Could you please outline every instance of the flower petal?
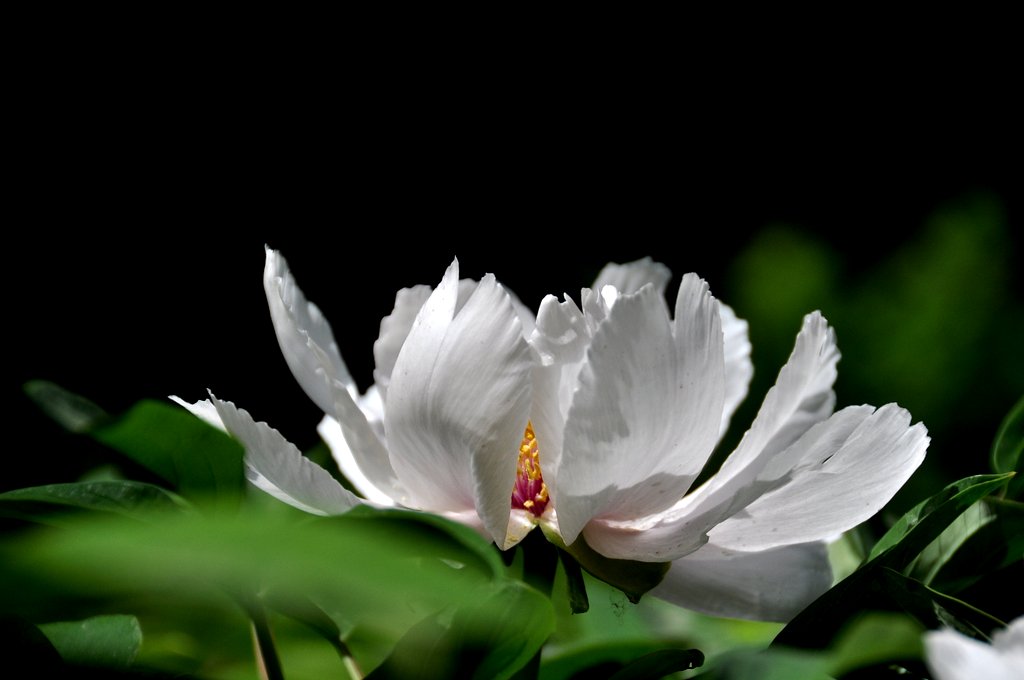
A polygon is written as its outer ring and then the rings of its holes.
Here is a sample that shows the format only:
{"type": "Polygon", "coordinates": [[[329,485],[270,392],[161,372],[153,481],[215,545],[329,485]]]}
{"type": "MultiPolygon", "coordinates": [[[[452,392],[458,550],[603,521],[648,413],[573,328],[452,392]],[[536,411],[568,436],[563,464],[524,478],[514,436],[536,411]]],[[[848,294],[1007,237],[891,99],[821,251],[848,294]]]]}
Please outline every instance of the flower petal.
{"type": "Polygon", "coordinates": [[[528,419],[532,357],[509,297],[490,274],[484,278],[459,312],[455,313],[458,290],[458,264],[455,260],[418,315],[396,361],[386,399],[385,430],[392,463],[414,506],[435,511],[461,511],[474,507],[494,541],[503,545],[509,520],[511,491],[516,477],[517,453],[528,419]]]}
{"type": "Polygon", "coordinates": [[[267,247],[264,277],[264,286],[275,331],[284,356],[294,376],[308,396],[326,413],[334,413],[334,400],[331,388],[320,371],[324,370],[347,388],[354,391],[354,383],[336,345],[330,325],[315,304],[308,302],[289,271],[286,260],[277,252],[267,247]],[[325,360],[330,364],[326,367],[322,364],[325,360]]]}
{"type": "Polygon", "coordinates": [[[375,382],[384,397],[394,365],[418,313],[431,294],[431,288],[425,284],[397,291],[393,312],[381,321],[379,336],[373,347],[375,363],[374,376],[375,382]]]}
{"type": "Polygon", "coordinates": [[[219,400],[211,394],[211,399],[189,404],[178,398],[171,398],[199,417],[216,426],[220,426],[242,443],[245,450],[246,477],[251,483],[282,501],[307,512],[323,515],[339,514],[359,504],[360,500],[341,486],[329,473],[305,457],[276,430],[262,422],[256,423],[248,413],[231,403],[219,400]]]}
{"type": "Polygon", "coordinates": [[[807,543],[761,552],[746,553],[731,551],[710,543],[695,552],[673,562],[663,581],[651,591],[652,595],[687,608],[716,616],[786,622],[829,588],[832,582],[832,573],[824,543],[807,543]]]}
{"type": "Polygon", "coordinates": [[[671,270],[663,264],[654,261],[649,257],[623,264],[609,263],[604,266],[595,280],[592,289],[596,291],[602,291],[605,286],[611,285],[621,294],[633,294],[648,283],[652,284],[659,294],[664,295],[668,282],[671,278],[671,270]]]}
{"type": "Polygon", "coordinates": [[[341,472],[357,490],[369,501],[384,506],[393,506],[404,494],[391,468],[386,449],[382,449],[382,460],[385,467],[385,474],[389,474],[390,483],[385,482],[382,488],[373,482],[361,466],[347,440],[338,419],[326,414],[317,427],[318,432],[328,447],[341,472]]]}
{"type": "Polygon", "coordinates": [[[910,427],[911,414],[893,403],[880,408],[862,421],[838,447],[830,432],[830,424],[851,409],[845,409],[808,433],[791,448],[806,448],[803,439],[814,439],[799,458],[799,469],[793,472],[792,480],[762,495],[739,513],[714,528],[709,535],[714,542],[725,547],[748,551],[764,550],[780,546],[828,538],[850,529],[873,515],[887,503],[923,461],[929,441],[925,427],[920,423],[910,427]]]}
{"type": "Polygon", "coordinates": [[[724,392],[723,344],[718,307],[705,282],[689,274],[680,286],[674,327],[670,324],[664,300],[652,285],[634,294],[619,296],[594,335],[566,423],[563,449],[552,491],[563,539],[571,544],[588,521],[601,515],[614,519],[634,518],[665,509],[683,495],[707,459],[717,439],[724,392]]]}
{"type": "Polygon", "coordinates": [[[981,677],[987,680],[1019,680],[1024,674],[1024,617],[1019,617],[1012,622],[1006,630],[994,632],[992,645],[968,637],[951,629],[927,632],[924,637],[927,664],[936,680],[974,680],[981,677]]]}
{"type": "Polygon", "coordinates": [[[750,358],[751,352],[751,344],[748,337],[748,325],[746,321],[738,318],[732,308],[719,302],[724,342],[725,384],[725,397],[719,436],[725,435],[735,410],[747,395],[753,372],[753,366],[750,358]]]}

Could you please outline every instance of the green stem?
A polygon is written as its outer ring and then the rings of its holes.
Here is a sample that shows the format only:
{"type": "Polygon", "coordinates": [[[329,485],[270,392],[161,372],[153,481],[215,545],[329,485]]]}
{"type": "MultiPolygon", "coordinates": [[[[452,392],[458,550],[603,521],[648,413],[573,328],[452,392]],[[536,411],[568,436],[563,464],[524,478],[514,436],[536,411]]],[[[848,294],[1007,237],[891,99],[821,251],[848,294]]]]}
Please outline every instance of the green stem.
{"type": "Polygon", "coordinates": [[[285,680],[265,611],[261,604],[253,602],[248,608],[253,627],[256,649],[257,662],[261,677],[265,680],[285,680]]]}
{"type": "MultiPolygon", "coordinates": [[[[533,531],[519,544],[524,556],[523,571],[523,579],[530,586],[538,590],[546,597],[550,598],[553,588],[554,579],[558,562],[557,548],[545,539],[542,533],[538,531],[533,531]]],[[[541,649],[539,649],[526,665],[513,676],[511,680],[535,680],[539,676],[541,649]]]]}

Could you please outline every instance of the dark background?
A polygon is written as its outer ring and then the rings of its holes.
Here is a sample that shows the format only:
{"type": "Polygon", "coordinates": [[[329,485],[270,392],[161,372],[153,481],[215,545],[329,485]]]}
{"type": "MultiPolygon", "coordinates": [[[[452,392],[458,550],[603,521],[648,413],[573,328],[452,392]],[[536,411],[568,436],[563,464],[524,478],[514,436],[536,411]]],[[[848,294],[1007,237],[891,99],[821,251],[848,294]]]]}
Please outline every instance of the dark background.
{"type": "Polygon", "coordinates": [[[1021,263],[1020,119],[999,83],[976,78],[903,87],[895,82],[874,93],[800,91],[800,83],[765,77],[749,90],[727,80],[705,91],[632,80],[622,74],[560,89],[557,76],[538,85],[437,74],[413,63],[378,76],[351,65],[334,74],[297,59],[256,63],[219,55],[209,62],[160,58],[96,46],[36,59],[42,69],[22,75],[12,142],[9,222],[6,401],[12,438],[0,488],[71,480],[116,457],[92,443],[59,431],[20,392],[25,380],[44,378],[89,397],[116,414],[141,398],[201,398],[208,387],[268,421],[305,449],[315,444],[319,413],[291,378],[274,338],[261,283],[265,243],[284,252],[304,291],[328,316],[349,367],[363,389],[371,381],[373,341],[399,287],[437,282],[454,255],[471,278],[491,271],[533,309],[546,293],[578,293],[606,263],[652,255],[676,274],[696,271],[751,324],[756,381],[726,443],[739,438],[787,355],[803,314],[819,307],[836,327],[840,343],[839,404],[900,402],[929,426],[934,441],[913,500],[962,474],[987,472],[987,450],[1000,419],[1024,390],[1021,263]]]}

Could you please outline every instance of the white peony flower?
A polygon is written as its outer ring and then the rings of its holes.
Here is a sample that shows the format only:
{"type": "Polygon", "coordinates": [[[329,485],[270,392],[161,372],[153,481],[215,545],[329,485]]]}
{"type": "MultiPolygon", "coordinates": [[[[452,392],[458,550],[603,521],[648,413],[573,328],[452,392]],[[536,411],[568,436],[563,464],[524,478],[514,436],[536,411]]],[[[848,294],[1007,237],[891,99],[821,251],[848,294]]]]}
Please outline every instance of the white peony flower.
{"type": "MultiPolygon", "coordinates": [[[[720,615],[785,621],[831,585],[824,541],[869,518],[893,496],[923,459],[928,442],[926,430],[897,405],[849,407],[833,415],[837,351],[834,334],[820,313],[807,315],[792,354],[746,435],[718,472],[696,489],[690,489],[746,393],[752,372],[746,323],[712,297],[705,282],[691,274],[683,278],[672,315],[663,296],[670,272],[650,259],[604,268],[593,288],[581,291],[581,304],[545,297],[536,318],[489,274],[480,282],[460,281],[456,260],[435,290],[425,286],[401,290],[374,346],[375,385],[360,395],[337,349],[330,326],[314,304],[307,302],[279,254],[268,249],[264,281],[273,321],[286,360],[305,391],[327,414],[319,429],[345,475],[368,502],[431,511],[475,526],[505,550],[541,523],[568,546],[581,537],[605,558],[673,563],[654,594],[684,606],[720,615]]],[[[276,497],[311,512],[335,513],[360,502],[264,423],[255,424],[245,411],[215,399],[186,407],[224,427],[244,443],[250,480],[276,497]]]]}

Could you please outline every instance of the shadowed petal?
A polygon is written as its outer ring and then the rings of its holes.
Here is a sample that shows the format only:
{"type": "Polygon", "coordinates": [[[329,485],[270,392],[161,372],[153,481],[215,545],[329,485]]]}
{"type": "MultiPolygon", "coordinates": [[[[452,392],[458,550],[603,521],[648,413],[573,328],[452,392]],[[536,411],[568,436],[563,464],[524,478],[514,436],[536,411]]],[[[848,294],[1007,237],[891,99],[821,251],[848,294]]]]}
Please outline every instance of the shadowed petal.
{"type": "MultiPolygon", "coordinates": [[[[831,422],[840,420],[846,409],[807,433],[806,438],[815,438],[800,458],[800,468],[792,473],[792,480],[761,496],[742,511],[714,528],[709,535],[718,545],[743,550],[760,550],[831,537],[852,528],[880,510],[902,486],[923,460],[929,441],[925,427],[921,423],[910,427],[910,414],[893,403],[880,408],[862,421],[839,446],[829,432],[831,422]]],[[[801,447],[803,443],[800,439],[793,448],[801,447]]]]}
{"type": "Polygon", "coordinates": [[[724,389],[721,327],[718,307],[703,281],[689,274],[680,286],[674,326],[670,323],[664,300],[651,285],[634,294],[619,296],[594,335],[567,420],[562,456],[556,472],[557,482],[551,486],[563,539],[571,544],[587,522],[599,515],[614,519],[638,517],[670,507],[686,490],[703,465],[717,438],[724,389]]]}
{"type": "Polygon", "coordinates": [[[245,452],[246,477],[255,486],[284,502],[307,512],[322,515],[339,514],[361,503],[359,499],[341,486],[328,472],[305,457],[276,430],[262,422],[256,423],[249,413],[231,403],[219,400],[211,394],[211,399],[190,404],[176,397],[171,398],[202,419],[228,432],[243,445],[245,452]]]}
{"type": "Polygon", "coordinates": [[[458,264],[456,260],[422,308],[395,363],[385,405],[385,429],[392,464],[415,506],[436,511],[460,512],[474,507],[491,537],[501,545],[505,542],[510,511],[510,495],[516,476],[518,450],[528,418],[532,357],[509,297],[490,274],[483,279],[457,314],[458,264]]]}
{"type": "Polygon", "coordinates": [[[393,311],[381,321],[379,336],[373,347],[375,363],[374,378],[382,397],[386,394],[386,390],[397,358],[417,315],[431,293],[430,286],[420,285],[400,290],[396,295],[393,311]]]}
{"type": "Polygon", "coordinates": [[[825,546],[821,543],[800,544],[762,552],[746,553],[730,551],[710,543],[695,552],[673,562],[663,581],[651,591],[652,595],[687,608],[717,616],[786,622],[829,588],[832,582],[832,574],[825,546]]]}

